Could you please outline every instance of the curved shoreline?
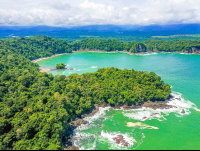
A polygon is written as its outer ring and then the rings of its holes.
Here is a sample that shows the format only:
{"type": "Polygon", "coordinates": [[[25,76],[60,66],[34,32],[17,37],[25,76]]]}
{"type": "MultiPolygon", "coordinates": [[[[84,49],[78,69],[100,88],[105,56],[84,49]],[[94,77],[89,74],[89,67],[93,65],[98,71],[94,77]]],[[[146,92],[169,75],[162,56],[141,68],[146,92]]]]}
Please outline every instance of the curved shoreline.
{"type": "Polygon", "coordinates": [[[72,53],[66,53],[56,54],[49,57],[43,57],[30,61],[34,63],[35,63],[42,60],[47,59],[48,59],[58,56],[62,55],[71,54],[78,52],[87,52],[102,53],[125,53],[131,55],[138,55],[152,53],[168,53],[177,54],[192,55],[200,55],[199,53],[191,53],[177,52],[173,52],[157,51],[149,51],[136,53],[132,53],[128,51],[108,51],[110,52],[99,50],[90,50],[92,51],[86,50],[80,50],[76,51],[72,51],[72,53]]]}
{"type": "MultiPolygon", "coordinates": [[[[101,53],[125,53],[131,55],[141,55],[139,56],[148,55],[149,53],[151,54],[156,53],[160,54],[159,53],[163,54],[162,53],[166,54],[165,53],[177,54],[192,55],[200,55],[200,54],[196,53],[190,53],[176,52],[172,52],[156,51],[150,51],[137,53],[133,53],[126,51],[112,51],[108,52],[100,50],[90,50],[92,51],[86,50],[80,50],[76,51],[72,51],[72,53],[66,53],[56,54],[49,57],[44,57],[36,59],[31,61],[32,63],[36,63],[40,61],[45,59],[49,59],[57,56],[71,54],[79,52],[86,52],[101,53]]],[[[41,68],[40,66],[40,72],[46,72],[52,70],[49,68],[41,68]]]]}
{"type": "MultiPolygon", "coordinates": [[[[89,126],[92,124],[87,120],[85,119],[90,118],[101,112],[102,109],[100,108],[107,109],[105,110],[112,108],[116,110],[122,110],[127,111],[141,109],[145,107],[153,110],[162,109],[167,109],[176,108],[175,106],[166,104],[174,97],[170,94],[169,98],[164,101],[157,101],[153,102],[151,101],[143,102],[142,104],[138,104],[129,106],[126,104],[119,106],[112,106],[108,104],[104,103],[100,105],[96,104],[87,112],[82,114],[81,117],[77,117],[72,121],[69,124],[68,130],[70,133],[67,137],[66,135],[66,140],[67,141],[63,142],[64,148],[64,150],[79,150],[79,148],[72,143],[74,142],[73,138],[76,134],[78,128],[79,129],[84,128],[84,126],[89,126]]],[[[147,119],[145,116],[145,120],[147,119]]],[[[154,127],[153,127],[153,128],[157,129],[154,127]]],[[[152,128],[151,125],[150,127],[152,128]]]]}
{"type": "MultiPolygon", "coordinates": [[[[142,111],[146,109],[149,110],[153,111],[149,117],[148,116],[144,114],[141,119],[137,119],[140,121],[138,122],[133,123],[131,122],[127,122],[127,127],[139,127],[158,130],[159,128],[160,127],[151,126],[143,123],[143,121],[150,119],[159,117],[159,113],[166,112],[173,112],[177,113],[181,115],[188,115],[190,114],[189,109],[193,109],[199,112],[200,112],[200,110],[194,106],[196,106],[195,104],[191,105],[190,102],[187,107],[184,104],[183,106],[179,104],[174,104],[174,100],[177,102],[188,103],[184,101],[186,100],[185,99],[178,95],[178,96],[174,95],[175,94],[171,93],[169,98],[164,101],[154,101],[156,102],[149,101],[142,103],[144,104],[137,105],[127,106],[129,105],[117,106],[111,106],[107,104],[97,105],[96,103],[94,106],[89,112],[82,115],[81,114],[81,118],[77,118],[69,124],[70,126],[68,130],[72,132],[70,136],[66,137],[66,142],[63,142],[64,148],[64,150],[79,150],[79,149],[75,142],[76,142],[76,132],[78,135],[78,130],[83,130],[88,127],[89,127],[93,124],[93,120],[90,122],[93,116],[96,120],[99,116],[103,116],[105,115],[101,113],[106,111],[110,109],[128,111],[126,112],[135,111],[142,111]]],[[[80,138],[81,141],[84,138],[84,135],[83,138],[80,138]]],[[[132,117],[127,117],[130,118],[134,118],[132,117]]]]}
{"type": "Polygon", "coordinates": [[[49,59],[54,57],[62,55],[70,54],[72,53],[63,53],[59,54],[55,54],[49,57],[42,57],[31,61],[31,62],[36,63],[37,62],[45,59],[49,59]]]}

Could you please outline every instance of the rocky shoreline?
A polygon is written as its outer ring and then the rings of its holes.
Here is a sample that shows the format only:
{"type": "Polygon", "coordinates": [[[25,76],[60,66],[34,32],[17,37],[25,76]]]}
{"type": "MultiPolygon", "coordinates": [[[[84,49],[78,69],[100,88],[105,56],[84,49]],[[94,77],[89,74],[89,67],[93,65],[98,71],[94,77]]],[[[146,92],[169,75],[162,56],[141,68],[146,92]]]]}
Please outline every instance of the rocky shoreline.
{"type": "Polygon", "coordinates": [[[132,53],[126,50],[121,51],[115,50],[117,51],[109,51],[109,52],[101,50],[94,50],[84,49],[86,50],[82,50],[72,51],[75,52],[92,52],[107,53],[116,53],[120,52],[121,53],[126,53],[132,55],[136,55],[148,53],[170,53],[185,54],[200,54],[200,50],[196,50],[192,49],[192,51],[190,50],[186,51],[188,52],[176,51],[172,52],[160,51],[155,51],[151,50],[141,51],[136,53],[132,53]]]}
{"type": "MultiPolygon", "coordinates": [[[[66,137],[66,142],[64,142],[64,150],[79,150],[79,148],[75,146],[74,147],[72,141],[72,137],[74,136],[74,130],[79,127],[80,127],[80,129],[82,124],[86,124],[90,125],[87,121],[83,120],[83,119],[87,117],[91,117],[95,115],[98,111],[99,113],[99,108],[101,107],[105,108],[106,107],[111,107],[114,109],[119,109],[128,110],[139,109],[143,107],[150,108],[154,110],[159,109],[163,109],[178,108],[175,106],[170,105],[166,104],[171,100],[169,99],[173,98],[170,94],[170,98],[164,101],[154,101],[156,102],[149,101],[145,102],[142,104],[138,104],[129,106],[126,104],[125,104],[121,106],[110,106],[110,105],[105,103],[100,105],[96,104],[93,107],[89,112],[81,115],[81,118],[77,118],[73,121],[71,121],[69,125],[70,125],[68,131],[70,131],[70,135],[66,137]]],[[[112,139],[115,141],[116,141],[116,143],[124,145],[125,147],[130,145],[124,140],[123,136],[120,135],[115,138],[112,139]]],[[[184,108],[181,113],[184,114],[185,112],[184,108]]]]}

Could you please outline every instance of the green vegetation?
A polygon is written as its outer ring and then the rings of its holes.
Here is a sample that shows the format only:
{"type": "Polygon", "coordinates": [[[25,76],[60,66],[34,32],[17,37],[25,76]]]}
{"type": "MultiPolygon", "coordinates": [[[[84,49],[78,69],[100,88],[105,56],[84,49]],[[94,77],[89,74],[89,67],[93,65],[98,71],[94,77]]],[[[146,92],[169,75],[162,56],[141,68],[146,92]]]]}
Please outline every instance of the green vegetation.
{"type": "Polygon", "coordinates": [[[88,39],[79,41],[73,43],[73,45],[72,49],[75,50],[86,50],[84,49],[92,50],[96,50],[113,51],[117,51],[115,50],[121,51],[125,50],[126,51],[136,53],[150,51],[154,51],[177,52],[190,52],[190,50],[194,47],[198,49],[200,49],[200,40],[188,40],[184,39],[180,40],[167,40],[169,41],[163,40],[149,40],[141,42],[134,41],[125,43],[114,39],[105,40],[97,39],[88,39]]]}
{"type": "Polygon", "coordinates": [[[143,43],[139,42],[134,42],[136,41],[130,42],[124,43],[124,42],[116,40],[116,39],[103,40],[99,39],[88,39],[79,41],[73,43],[73,45],[72,49],[76,51],[77,50],[86,50],[84,49],[92,50],[96,50],[113,51],[123,51],[123,50],[135,52],[139,52],[143,51],[144,52],[146,51],[146,47],[143,43]]]}
{"type": "Polygon", "coordinates": [[[115,39],[104,40],[100,39],[87,39],[74,42],[70,42],[66,40],[60,40],[45,36],[32,36],[34,37],[24,38],[17,38],[9,40],[8,39],[0,40],[0,50],[8,51],[10,53],[17,54],[23,56],[24,56],[29,59],[32,60],[42,57],[48,57],[53,55],[54,54],[67,53],[71,53],[72,51],[83,50],[87,49],[88,50],[92,50],[115,51],[126,51],[134,53],[145,52],[149,50],[150,51],[159,51],[172,52],[176,51],[183,52],[190,52],[192,48],[196,47],[194,48],[200,49],[200,40],[190,40],[186,39],[178,40],[155,40],[153,39],[141,42],[136,41],[128,42],[124,43],[126,42],[119,41],[115,39]]]}
{"type": "Polygon", "coordinates": [[[64,69],[65,67],[64,63],[60,63],[56,65],[56,69],[64,69]]]}
{"type": "Polygon", "coordinates": [[[0,50],[7,51],[5,52],[17,54],[20,56],[23,56],[31,60],[32,60],[43,57],[49,57],[53,55],[54,54],[66,53],[71,53],[72,51],[70,43],[67,42],[69,41],[55,39],[50,37],[44,36],[32,36],[34,37],[24,38],[17,38],[9,40],[8,39],[0,40],[0,50]]]}
{"type": "Polygon", "coordinates": [[[196,48],[200,49],[200,40],[192,40],[184,39],[182,40],[152,40],[144,41],[144,43],[147,48],[147,50],[159,51],[172,52],[177,51],[182,52],[186,52],[191,51],[189,50],[193,47],[197,47],[196,48]]]}
{"type": "MultiPolygon", "coordinates": [[[[52,74],[43,73],[39,72],[39,65],[31,62],[32,59],[48,56],[57,53],[70,52],[75,45],[69,44],[65,41],[43,36],[36,36],[25,39],[23,38],[19,38],[12,40],[4,40],[0,41],[0,127],[0,150],[7,149],[21,149],[25,150],[34,149],[42,150],[47,149],[51,149],[55,150],[64,148],[62,143],[67,135],[69,135],[68,127],[71,120],[81,116],[82,113],[87,113],[93,106],[95,104],[107,103],[111,105],[117,105],[142,103],[148,100],[156,101],[155,100],[161,101],[168,98],[170,91],[171,93],[170,85],[164,83],[159,76],[152,72],[150,73],[124,69],[122,70],[115,68],[108,68],[100,69],[96,72],[92,73],[86,73],[81,75],[73,74],[67,77],[63,75],[58,75],[54,77],[52,74]]],[[[121,42],[117,42],[116,46],[113,46],[112,49],[119,49],[121,42]]],[[[102,41],[108,44],[115,44],[115,41],[110,40],[108,41],[102,41]]],[[[132,43],[129,43],[130,47],[126,44],[129,48],[133,47],[132,43]]],[[[82,42],[79,46],[82,48],[84,46],[82,42]]],[[[108,50],[112,50],[107,45],[108,50]]],[[[104,48],[99,46],[95,48],[104,48]]]]}

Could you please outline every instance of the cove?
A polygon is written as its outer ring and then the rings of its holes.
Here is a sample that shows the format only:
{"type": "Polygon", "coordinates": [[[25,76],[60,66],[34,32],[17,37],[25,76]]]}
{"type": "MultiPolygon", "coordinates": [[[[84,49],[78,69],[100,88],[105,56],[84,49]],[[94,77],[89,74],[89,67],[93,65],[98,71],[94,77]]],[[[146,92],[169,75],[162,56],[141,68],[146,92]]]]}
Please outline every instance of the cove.
{"type": "MultiPolygon", "coordinates": [[[[105,112],[105,116],[93,121],[94,125],[89,128],[84,130],[78,130],[80,135],[83,135],[87,138],[81,142],[77,140],[77,144],[83,149],[200,149],[199,141],[200,142],[199,134],[200,128],[200,123],[199,119],[200,113],[193,109],[189,109],[189,115],[182,115],[174,112],[166,114],[162,112],[163,118],[147,120],[141,122],[144,124],[160,128],[158,129],[153,129],[133,127],[127,127],[128,122],[136,123],[141,121],[130,118],[127,115],[123,110],[110,110],[105,112]],[[121,134],[134,144],[130,147],[121,147],[112,141],[111,137],[116,135],[121,134]],[[94,136],[90,139],[86,139],[92,136],[94,136]],[[103,121],[99,120],[103,117],[103,121]]],[[[152,53],[141,55],[131,55],[123,53],[104,53],[82,52],[75,52],[77,53],[63,55],[37,62],[43,68],[54,68],[58,63],[62,62],[71,68],[75,68],[75,70],[68,70],[50,71],[54,76],[58,74],[67,76],[73,73],[81,74],[88,72],[95,72],[98,68],[109,67],[114,67],[122,69],[134,69],[140,71],[154,72],[158,75],[161,76],[164,81],[172,86],[172,90],[182,94],[181,98],[188,100],[193,103],[199,108],[200,108],[200,66],[200,55],[190,55],[167,53],[166,54],[160,53],[152,53]]],[[[131,112],[130,114],[136,115],[136,113],[131,112]]]]}

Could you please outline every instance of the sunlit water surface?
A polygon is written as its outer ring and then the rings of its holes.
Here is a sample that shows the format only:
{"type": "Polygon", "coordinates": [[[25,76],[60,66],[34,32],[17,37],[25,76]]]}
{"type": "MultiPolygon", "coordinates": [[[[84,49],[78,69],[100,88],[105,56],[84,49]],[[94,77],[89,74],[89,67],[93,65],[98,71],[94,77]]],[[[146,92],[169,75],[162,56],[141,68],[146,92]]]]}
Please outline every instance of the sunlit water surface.
{"type": "Polygon", "coordinates": [[[116,67],[122,69],[130,69],[134,68],[136,70],[154,72],[163,78],[161,79],[172,85],[173,95],[181,99],[181,101],[173,100],[178,109],[166,110],[160,110],[154,111],[146,108],[139,110],[128,111],[108,109],[102,109],[100,113],[96,114],[94,118],[84,119],[90,121],[90,125],[84,125],[78,129],[74,138],[74,144],[78,146],[81,149],[153,149],[200,149],[200,113],[193,108],[200,108],[200,55],[195,55],[173,54],[169,53],[163,54],[154,53],[142,55],[131,55],[123,53],[103,53],[81,52],[71,54],[63,55],[48,59],[38,62],[42,68],[55,68],[56,64],[62,62],[65,64],[69,65],[69,68],[75,68],[75,70],[71,70],[49,71],[54,75],[58,74],[67,76],[73,73],[77,73],[80,74],[88,72],[95,72],[98,68],[111,67],[116,67]],[[123,136],[129,144],[128,148],[116,143],[113,138],[120,134],[123,136]],[[131,127],[126,126],[128,122],[146,124],[160,129],[154,129],[150,127],[141,126],[131,127]],[[185,109],[186,113],[181,115],[181,109],[185,109]],[[142,118],[147,117],[147,120],[142,118]]]}

